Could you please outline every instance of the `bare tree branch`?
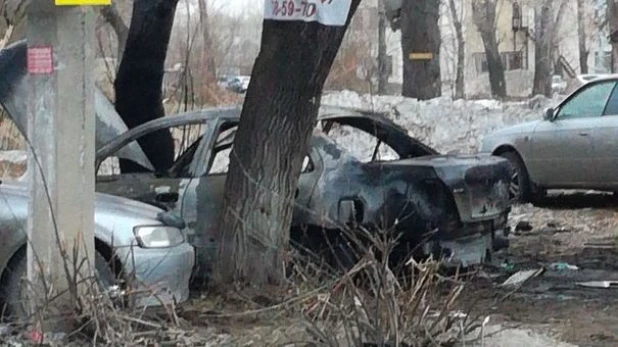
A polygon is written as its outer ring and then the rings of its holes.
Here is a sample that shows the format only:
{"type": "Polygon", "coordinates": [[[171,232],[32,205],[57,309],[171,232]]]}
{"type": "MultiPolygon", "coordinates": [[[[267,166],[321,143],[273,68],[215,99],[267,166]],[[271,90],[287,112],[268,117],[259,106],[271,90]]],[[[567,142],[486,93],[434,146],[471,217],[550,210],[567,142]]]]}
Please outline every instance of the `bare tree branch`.
{"type": "Polygon", "coordinates": [[[100,12],[102,17],[113,29],[117,36],[118,45],[117,50],[117,58],[121,59],[124,49],[126,45],[129,29],[127,25],[124,21],[119,12],[115,3],[113,1],[110,6],[103,6],[100,12]]]}

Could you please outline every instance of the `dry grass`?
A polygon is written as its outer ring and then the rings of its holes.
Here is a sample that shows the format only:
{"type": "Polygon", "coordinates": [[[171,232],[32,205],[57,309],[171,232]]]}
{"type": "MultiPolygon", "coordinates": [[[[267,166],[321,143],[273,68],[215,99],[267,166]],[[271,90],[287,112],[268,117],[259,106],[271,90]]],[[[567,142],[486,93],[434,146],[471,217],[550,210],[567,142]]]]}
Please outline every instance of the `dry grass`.
{"type": "Polygon", "coordinates": [[[440,263],[431,259],[421,262],[409,261],[404,275],[392,271],[383,257],[376,255],[392,248],[393,242],[383,242],[373,239],[371,247],[363,248],[364,254],[353,267],[344,272],[335,271],[321,260],[292,251],[292,259],[287,283],[284,287],[262,288],[239,288],[234,291],[219,291],[215,288],[182,308],[178,315],[187,320],[197,329],[209,329],[211,337],[221,343],[232,345],[281,346],[289,345],[304,346],[453,346],[478,326],[477,322],[455,308],[464,286],[458,275],[447,277],[440,273],[440,263]]]}

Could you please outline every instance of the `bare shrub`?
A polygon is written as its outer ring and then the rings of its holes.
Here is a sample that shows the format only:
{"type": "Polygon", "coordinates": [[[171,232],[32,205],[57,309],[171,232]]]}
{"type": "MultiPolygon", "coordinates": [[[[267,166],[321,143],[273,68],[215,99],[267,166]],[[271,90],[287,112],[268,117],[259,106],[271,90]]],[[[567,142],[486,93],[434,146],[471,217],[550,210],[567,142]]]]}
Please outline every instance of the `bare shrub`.
{"type": "MultiPolygon", "coordinates": [[[[355,246],[358,262],[337,279],[334,284],[304,303],[302,311],[308,325],[307,331],[311,336],[311,343],[326,346],[451,346],[462,339],[473,327],[473,322],[464,323],[462,319],[465,315],[455,310],[455,305],[464,287],[457,274],[452,278],[443,277],[440,273],[440,262],[430,258],[421,262],[410,259],[400,273],[393,270],[389,262],[390,255],[396,244],[396,240],[380,232],[372,234],[365,230],[353,232],[347,231],[346,236],[355,246]],[[370,242],[361,241],[359,235],[370,242]]],[[[324,275],[317,277],[315,269],[305,265],[303,270],[297,270],[296,279],[306,288],[315,288],[308,279],[320,278],[320,284],[324,275]]]]}

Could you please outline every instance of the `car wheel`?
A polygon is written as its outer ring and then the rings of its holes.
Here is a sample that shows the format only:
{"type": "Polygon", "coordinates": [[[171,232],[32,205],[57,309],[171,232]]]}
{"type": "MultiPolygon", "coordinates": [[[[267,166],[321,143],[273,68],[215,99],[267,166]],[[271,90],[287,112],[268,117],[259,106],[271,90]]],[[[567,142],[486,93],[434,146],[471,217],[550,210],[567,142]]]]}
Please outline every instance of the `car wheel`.
{"type": "MultiPolygon", "coordinates": [[[[25,249],[14,258],[6,269],[6,275],[0,291],[3,303],[1,316],[9,316],[13,321],[25,323],[29,315],[29,310],[27,306],[27,285],[25,281],[27,280],[27,262],[25,249]]],[[[99,253],[99,252],[95,252],[95,269],[97,281],[102,290],[106,290],[111,287],[116,283],[116,277],[113,272],[106,259],[99,253]]]]}
{"type": "Polygon", "coordinates": [[[499,155],[508,160],[513,171],[509,188],[509,197],[512,204],[527,202],[531,195],[531,186],[525,165],[517,153],[513,152],[506,152],[499,155]]]}

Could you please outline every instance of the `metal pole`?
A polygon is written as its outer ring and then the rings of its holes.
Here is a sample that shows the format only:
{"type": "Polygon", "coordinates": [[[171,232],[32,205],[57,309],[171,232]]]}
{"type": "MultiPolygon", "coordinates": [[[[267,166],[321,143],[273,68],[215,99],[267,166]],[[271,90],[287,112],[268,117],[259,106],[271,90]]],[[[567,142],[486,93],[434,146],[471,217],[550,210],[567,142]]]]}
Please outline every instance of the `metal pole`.
{"type": "MultiPolygon", "coordinates": [[[[32,304],[38,305],[47,300],[41,290],[53,288],[55,293],[68,293],[51,306],[50,314],[55,314],[58,309],[69,309],[64,305],[74,305],[77,293],[83,288],[69,278],[77,270],[85,277],[90,277],[94,266],[94,162],[95,126],[93,65],[94,15],[90,7],[56,6],[52,0],[31,0],[28,9],[28,65],[30,94],[28,108],[28,128],[27,135],[31,146],[28,163],[30,196],[28,226],[28,278],[34,286],[32,304]],[[74,266],[73,257],[77,249],[77,263],[85,258],[89,259],[80,269],[74,266]],[[41,287],[41,275],[45,280],[45,286],[41,287]]],[[[52,320],[41,319],[45,321],[44,330],[56,328],[63,323],[52,320]]]]}

